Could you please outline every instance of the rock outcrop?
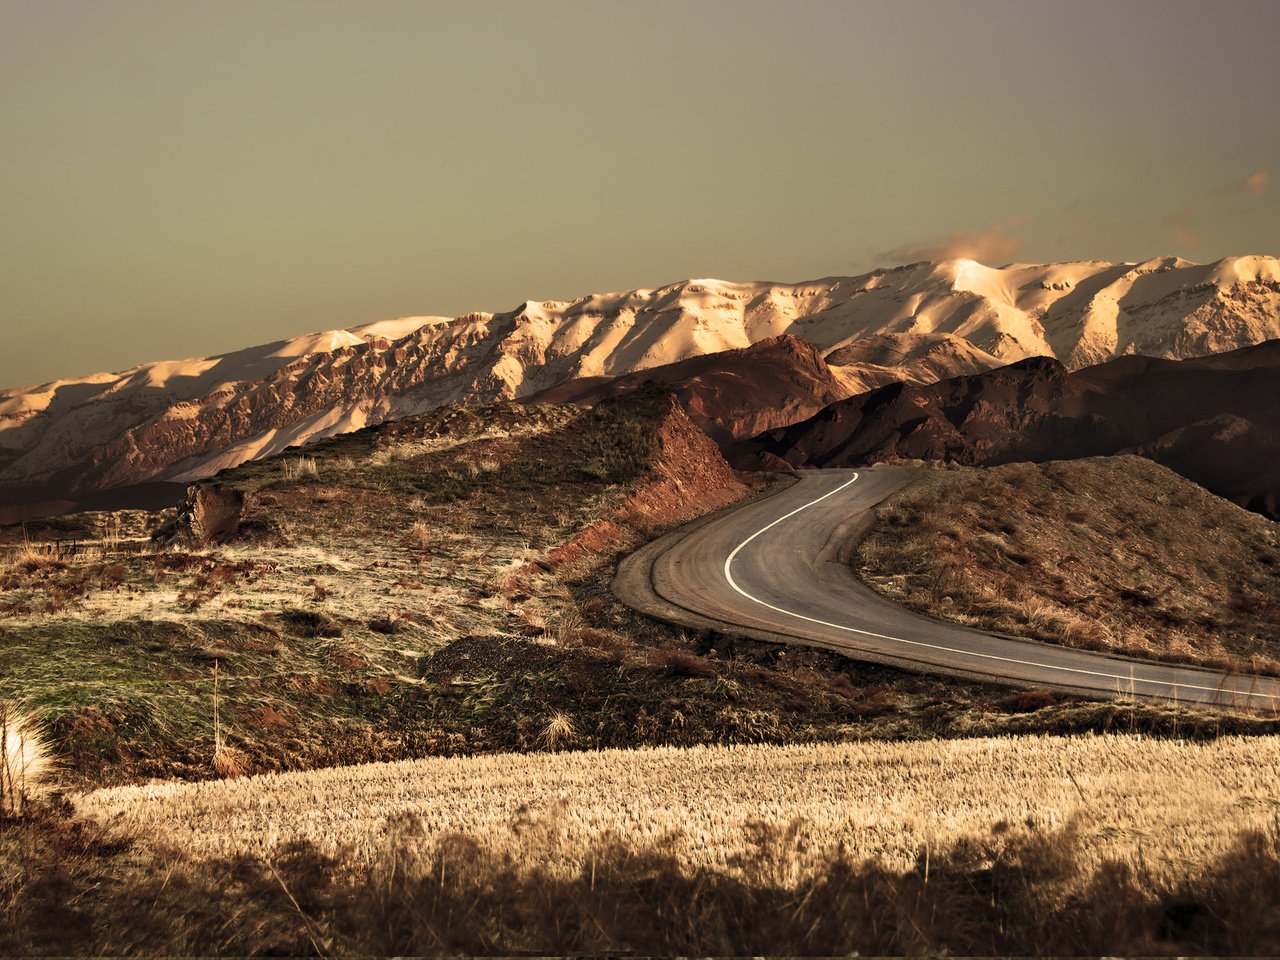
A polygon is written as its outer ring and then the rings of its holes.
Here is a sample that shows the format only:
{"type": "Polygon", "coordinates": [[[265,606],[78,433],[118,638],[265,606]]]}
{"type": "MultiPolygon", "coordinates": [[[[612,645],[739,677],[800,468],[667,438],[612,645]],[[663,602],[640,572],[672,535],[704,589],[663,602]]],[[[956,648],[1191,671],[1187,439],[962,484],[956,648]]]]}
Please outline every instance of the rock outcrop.
{"type": "Polygon", "coordinates": [[[178,528],[184,539],[197,546],[209,546],[226,542],[234,538],[238,532],[245,508],[246,498],[242,490],[219,483],[202,483],[192,485],[178,510],[178,528]]]}

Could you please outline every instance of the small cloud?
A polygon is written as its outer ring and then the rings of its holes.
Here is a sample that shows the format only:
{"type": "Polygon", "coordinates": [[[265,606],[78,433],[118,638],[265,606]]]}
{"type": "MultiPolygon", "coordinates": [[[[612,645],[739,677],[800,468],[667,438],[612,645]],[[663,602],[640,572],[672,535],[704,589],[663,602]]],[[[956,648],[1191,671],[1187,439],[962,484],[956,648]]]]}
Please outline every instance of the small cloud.
{"type": "Polygon", "coordinates": [[[1219,199],[1225,199],[1243,193],[1249,193],[1256,197],[1262,195],[1270,185],[1271,177],[1269,169],[1264,168],[1256,171],[1242,180],[1229,183],[1212,192],[1212,197],[1219,199]]]}
{"type": "MultiPolygon", "coordinates": [[[[1219,210],[1234,197],[1246,194],[1261,196],[1269,187],[1271,180],[1270,169],[1262,168],[1241,180],[1231,182],[1207,194],[1205,205],[1212,211],[1219,210]]],[[[1198,228],[1199,208],[1195,205],[1187,205],[1160,218],[1168,231],[1168,236],[1176,243],[1184,247],[1194,247],[1199,243],[1198,228]]]]}
{"type": "Polygon", "coordinates": [[[1189,205],[1168,214],[1162,218],[1162,222],[1170,231],[1169,235],[1174,242],[1183,247],[1193,247],[1198,245],[1199,241],[1198,233],[1196,228],[1197,208],[1189,205]]]}
{"type": "Polygon", "coordinates": [[[1009,262],[1022,247],[1022,238],[1011,234],[1010,229],[1028,221],[1029,217],[1020,215],[992,224],[979,232],[957,233],[940,240],[907,244],[880,253],[876,256],[882,262],[897,264],[926,260],[933,261],[949,259],[972,259],[993,264],[1009,262]]]}

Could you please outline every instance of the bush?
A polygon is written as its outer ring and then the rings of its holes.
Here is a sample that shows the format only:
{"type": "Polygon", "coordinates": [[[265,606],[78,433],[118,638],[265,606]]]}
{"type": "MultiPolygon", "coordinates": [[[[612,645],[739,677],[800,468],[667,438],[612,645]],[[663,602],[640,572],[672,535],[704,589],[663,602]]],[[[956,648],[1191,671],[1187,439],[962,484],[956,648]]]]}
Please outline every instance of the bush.
{"type": "Polygon", "coordinates": [[[293,608],[286,608],[280,612],[279,617],[286,625],[289,630],[297,635],[308,638],[327,637],[337,637],[342,635],[342,627],[334,618],[324,612],[293,608]]]}
{"type": "Polygon", "coordinates": [[[997,701],[998,708],[1005,713],[1029,713],[1043,708],[1057,705],[1058,701],[1050,691],[1041,689],[1015,691],[997,701]]]}
{"type": "Polygon", "coordinates": [[[673,677],[700,678],[716,676],[716,668],[710,661],[687,651],[663,646],[650,652],[650,659],[654,666],[673,677]]]}

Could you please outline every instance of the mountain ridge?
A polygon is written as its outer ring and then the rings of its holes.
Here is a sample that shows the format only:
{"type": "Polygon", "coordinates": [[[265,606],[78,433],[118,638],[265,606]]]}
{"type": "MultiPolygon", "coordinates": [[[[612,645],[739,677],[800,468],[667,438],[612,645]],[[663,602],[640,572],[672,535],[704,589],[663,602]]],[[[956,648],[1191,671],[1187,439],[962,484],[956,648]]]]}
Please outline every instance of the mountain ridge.
{"type": "Polygon", "coordinates": [[[1201,265],[1166,257],[1135,263],[1096,261],[991,268],[971,260],[927,261],[861,275],[794,283],[735,283],[704,279],[559,301],[527,301],[507,313],[404,318],[300,337],[213,357],[146,364],[123,371],[0,391],[0,488],[46,486],[51,493],[100,490],[148,481],[186,481],[311,440],[450,404],[525,398],[582,377],[617,377],[790,334],[814,346],[850,395],[894,377],[913,379],[973,372],[1037,355],[1057,356],[1071,368],[1130,352],[1176,357],[1214,353],[1280,336],[1280,260],[1248,255],[1201,265]],[[912,364],[931,351],[940,366],[930,374],[927,361],[906,372],[894,356],[910,355],[912,364]]]}

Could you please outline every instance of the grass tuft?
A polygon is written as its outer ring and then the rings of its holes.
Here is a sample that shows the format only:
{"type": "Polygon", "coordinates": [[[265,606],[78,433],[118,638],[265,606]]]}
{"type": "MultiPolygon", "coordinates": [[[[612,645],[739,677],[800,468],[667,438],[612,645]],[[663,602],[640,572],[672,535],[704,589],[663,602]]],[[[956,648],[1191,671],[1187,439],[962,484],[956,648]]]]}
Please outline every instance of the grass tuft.
{"type": "Polygon", "coordinates": [[[282,474],[286,480],[297,480],[309,477],[315,477],[319,473],[316,458],[303,456],[281,460],[281,466],[282,474]]]}
{"type": "Polygon", "coordinates": [[[550,716],[542,732],[540,739],[541,745],[550,750],[556,750],[571,742],[577,734],[573,721],[567,714],[557,711],[550,716]]]}
{"type": "Polygon", "coordinates": [[[30,805],[41,793],[52,771],[52,760],[43,728],[32,714],[0,700],[0,818],[22,816],[30,805]]]}
{"type": "Polygon", "coordinates": [[[236,748],[225,744],[216,747],[212,762],[213,768],[218,775],[224,778],[233,778],[245,776],[249,773],[249,762],[244,753],[236,748]]]}

